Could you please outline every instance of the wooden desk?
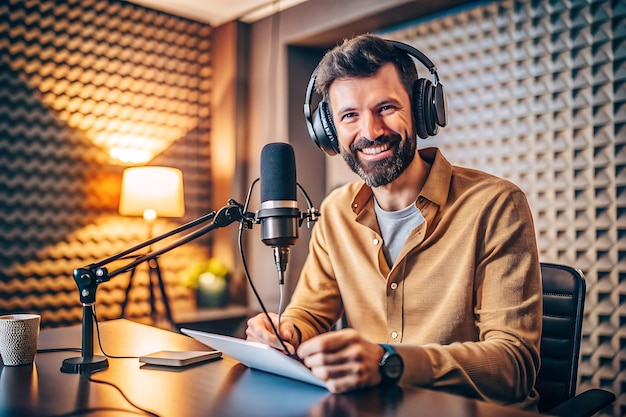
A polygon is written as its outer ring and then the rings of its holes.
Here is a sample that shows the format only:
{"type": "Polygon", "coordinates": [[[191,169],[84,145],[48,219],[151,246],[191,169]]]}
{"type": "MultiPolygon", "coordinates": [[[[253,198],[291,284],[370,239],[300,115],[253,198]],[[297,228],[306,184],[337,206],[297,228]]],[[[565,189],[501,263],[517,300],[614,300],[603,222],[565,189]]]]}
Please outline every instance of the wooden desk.
{"type": "MultiPolygon", "coordinates": [[[[225,358],[181,369],[159,368],[142,366],[137,359],[109,359],[109,367],[90,376],[93,380],[106,381],[115,385],[135,404],[162,417],[221,416],[229,417],[294,416],[323,417],[342,416],[402,416],[433,415],[443,417],[520,417],[537,415],[425,389],[407,387],[388,389],[373,388],[336,396],[323,389],[288,379],[248,369],[230,357],[225,358]]],[[[89,381],[86,376],[61,373],[60,368],[64,358],[80,356],[80,352],[38,353],[33,367],[0,367],[0,416],[22,417],[29,416],[87,415],[96,416],[143,415],[130,405],[114,387],[89,381]]],[[[139,356],[160,350],[207,350],[208,348],[193,339],[183,335],[121,319],[100,323],[100,330],[103,349],[111,356],[139,356]]],[[[39,349],[79,347],[81,343],[81,327],[73,327],[44,330],[40,333],[39,349]]]]}

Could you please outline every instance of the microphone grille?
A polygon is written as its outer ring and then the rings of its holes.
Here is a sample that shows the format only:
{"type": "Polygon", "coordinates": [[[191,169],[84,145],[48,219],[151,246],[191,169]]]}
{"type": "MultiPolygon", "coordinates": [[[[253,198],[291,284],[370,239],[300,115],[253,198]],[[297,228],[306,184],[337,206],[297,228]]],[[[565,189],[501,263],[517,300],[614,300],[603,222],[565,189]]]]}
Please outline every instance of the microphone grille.
{"type": "Polygon", "coordinates": [[[292,146],[286,143],[278,142],[274,142],[264,146],[261,153],[260,167],[261,197],[262,202],[273,200],[296,200],[296,176],[295,155],[292,146]]]}

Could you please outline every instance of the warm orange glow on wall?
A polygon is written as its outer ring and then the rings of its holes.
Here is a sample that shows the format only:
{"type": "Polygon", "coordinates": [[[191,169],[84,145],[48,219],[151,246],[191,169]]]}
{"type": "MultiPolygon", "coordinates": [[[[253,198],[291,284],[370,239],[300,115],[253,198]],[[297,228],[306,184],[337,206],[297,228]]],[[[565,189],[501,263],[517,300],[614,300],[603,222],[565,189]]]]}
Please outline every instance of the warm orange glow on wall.
{"type": "MultiPolygon", "coordinates": [[[[208,116],[209,99],[205,82],[207,64],[210,60],[210,27],[191,22],[185,25],[178,25],[178,19],[156,14],[137,14],[132,22],[120,11],[129,10],[134,6],[107,5],[107,16],[94,14],[93,18],[61,19],[68,10],[52,2],[36,2],[32,8],[54,8],[55,19],[45,17],[48,13],[33,13],[28,25],[28,36],[23,36],[17,31],[11,32],[10,53],[16,59],[6,59],[7,63],[41,94],[41,102],[54,111],[57,118],[69,127],[82,131],[85,137],[103,150],[112,165],[146,164],[197,127],[201,118],[208,116]],[[107,20],[93,25],[92,19],[107,20]]],[[[9,13],[9,21],[17,22],[24,18],[21,12],[9,13]]]]}
{"type": "MultiPolygon", "coordinates": [[[[83,312],[71,271],[78,267],[107,258],[146,239],[147,221],[118,215],[122,166],[165,165],[180,168],[195,175],[185,179],[185,197],[194,204],[185,208],[196,216],[213,207],[211,169],[209,107],[213,86],[212,75],[213,29],[209,25],[144,8],[127,1],[94,0],[80,1],[37,0],[33,1],[9,0],[0,2],[0,49],[2,53],[0,81],[4,99],[0,108],[0,173],[3,179],[0,188],[0,248],[0,310],[42,312],[42,328],[80,324],[83,312]]],[[[176,253],[159,259],[173,311],[195,309],[195,295],[178,283],[178,278],[189,266],[205,258],[212,244],[212,237],[206,236],[177,249],[176,253]]],[[[120,316],[120,300],[124,298],[125,276],[99,287],[98,319],[114,319],[120,316]]],[[[137,269],[133,301],[128,305],[127,317],[146,322],[151,318],[147,269],[143,266],[137,269]]],[[[179,226],[179,219],[162,218],[149,224],[156,235],[179,226]]]]}

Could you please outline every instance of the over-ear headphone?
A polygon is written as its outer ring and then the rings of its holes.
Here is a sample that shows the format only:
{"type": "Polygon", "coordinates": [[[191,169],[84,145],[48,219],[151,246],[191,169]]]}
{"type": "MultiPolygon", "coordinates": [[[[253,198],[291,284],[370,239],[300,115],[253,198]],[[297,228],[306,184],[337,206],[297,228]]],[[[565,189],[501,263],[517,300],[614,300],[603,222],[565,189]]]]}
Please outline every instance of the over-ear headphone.
{"type": "MultiPolygon", "coordinates": [[[[437,134],[440,127],[445,127],[447,123],[447,107],[444,87],[440,82],[434,63],[422,52],[410,45],[392,40],[388,40],[395,47],[413,57],[426,66],[434,78],[434,83],[429,80],[418,77],[413,86],[413,99],[412,106],[417,136],[423,139],[437,134]]],[[[312,73],[307,87],[304,108],[304,113],[309,134],[312,139],[320,149],[331,156],[339,153],[339,144],[329,104],[324,99],[320,102],[315,110],[311,110],[311,102],[319,64],[312,73]]]]}

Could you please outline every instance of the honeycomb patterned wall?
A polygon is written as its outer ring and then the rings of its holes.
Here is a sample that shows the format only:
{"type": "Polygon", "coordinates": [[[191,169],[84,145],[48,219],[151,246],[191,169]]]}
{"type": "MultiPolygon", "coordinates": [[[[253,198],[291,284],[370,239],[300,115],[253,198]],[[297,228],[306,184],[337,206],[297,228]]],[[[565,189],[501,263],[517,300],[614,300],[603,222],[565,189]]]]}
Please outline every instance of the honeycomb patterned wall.
{"type": "Polygon", "coordinates": [[[626,416],[626,2],[619,1],[552,0],[548,1],[506,0],[483,4],[474,8],[390,31],[387,36],[413,44],[434,60],[448,96],[449,124],[437,137],[422,142],[420,146],[439,145],[452,163],[481,169],[512,180],[527,193],[534,215],[541,260],[569,264],[581,269],[586,274],[587,292],[579,374],[579,390],[595,387],[610,389],[618,398],[609,415],[626,416]]]}
{"type": "MultiPolygon", "coordinates": [[[[11,0],[0,3],[0,313],[25,311],[42,313],[42,327],[53,327],[81,323],[82,309],[72,271],[110,256],[147,239],[147,227],[141,218],[121,217],[117,212],[123,168],[129,165],[167,165],[183,170],[186,210],[184,219],[157,219],[153,233],[160,234],[211,210],[209,122],[211,27],[117,0],[11,0]]],[[[173,309],[193,307],[193,293],[179,284],[179,278],[188,266],[205,258],[210,252],[209,236],[160,257],[160,265],[173,309]]],[[[130,274],[121,274],[98,287],[97,310],[99,319],[119,318],[130,274]]],[[[126,317],[141,319],[151,317],[147,267],[141,264],[137,269],[126,317]]],[[[158,314],[164,311],[157,298],[158,314]]]]}

